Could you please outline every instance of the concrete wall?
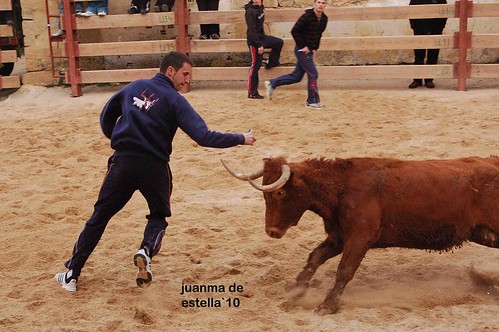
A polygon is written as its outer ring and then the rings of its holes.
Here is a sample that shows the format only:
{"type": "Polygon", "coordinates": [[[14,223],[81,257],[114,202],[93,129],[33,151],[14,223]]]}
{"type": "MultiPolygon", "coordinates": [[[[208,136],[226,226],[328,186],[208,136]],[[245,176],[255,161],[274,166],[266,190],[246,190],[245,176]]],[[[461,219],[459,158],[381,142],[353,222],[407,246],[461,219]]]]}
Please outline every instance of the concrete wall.
{"type": "MultiPolygon", "coordinates": [[[[23,83],[46,85],[58,84],[60,80],[52,78],[45,1],[39,0],[21,0],[24,20],[23,25],[26,46],[25,55],[27,73],[23,77],[23,83]]],[[[412,50],[398,50],[394,51],[368,51],[318,52],[317,62],[324,65],[373,64],[387,64],[412,63],[413,59],[412,50]]],[[[330,23],[324,35],[328,37],[343,36],[372,36],[413,35],[407,20],[387,20],[385,21],[359,21],[330,23]]],[[[166,27],[115,29],[103,31],[82,31],[79,35],[81,42],[116,41],[159,39],[173,39],[176,34],[176,27],[166,27]]],[[[160,55],[153,56],[119,56],[82,59],[81,62],[85,69],[103,69],[157,67],[160,55]]],[[[249,54],[194,54],[196,65],[228,66],[244,66],[249,64],[249,54]]],[[[356,6],[389,6],[408,5],[409,0],[329,0],[329,7],[356,6]]],[[[470,19],[469,29],[476,33],[499,33],[498,18],[470,19]]],[[[479,63],[495,63],[499,61],[499,49],[470,50],[470,60],[479,63]]],[[[313,0],[264,0],[265,8],[307,8],[312,4],[313,0]]],[[[246,27],[244,23],[238,24],[221,24],[221,38],[245,38],[246,27]]],[[[281,37],[289,37],[293,23],[267,24],[267,33],[281,37]]],[[[109,14],[125,14],[131,0],[109,0],[109,14]]],[[[220,0],[220,10],[242,9],[247,0],[220,0]]],[[[457,52],[453,50],[441,50],[441,63],[451,63],[457,61],[457,52]]],[[[444,33],[451,33],[458,28],[458,19],[449,19],[444,33]]],[[[283,53],[283,63],[295,63],[293,54],[283,53]]],[[[199,37],[199,26],[190,26],[189,33],[194,38],[199,37]]],[[[57,0],[49,0],[51,14],[57,14],[57,0]]],[[[193,11],[198,11],[194,0],[188,0],[188,7],[193,11]]],[[[493,3],[499,0],[475,0],[475,3],[493,3]]],[[[56,68],[63,70],[63,62],[56,62],[56,68]]],[[[51,26],[56,28],[57,22],[52,18],[51,26]]],[[[455,0],[448,0],[449,4],[455,0]]],[[[59,47],[63,47],[62,42],[59,47]]]]}

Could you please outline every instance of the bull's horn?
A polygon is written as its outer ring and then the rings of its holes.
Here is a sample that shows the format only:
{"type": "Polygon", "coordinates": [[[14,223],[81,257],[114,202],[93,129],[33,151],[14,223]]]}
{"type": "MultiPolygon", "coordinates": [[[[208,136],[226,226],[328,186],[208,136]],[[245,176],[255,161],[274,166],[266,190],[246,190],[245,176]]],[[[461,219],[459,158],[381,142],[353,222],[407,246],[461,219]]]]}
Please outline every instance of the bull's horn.
{"type": "Polygon", "coordinates": [[[222,158],[221,161],[223,165],[230,174],[239,179],[245,181],[257,179],[263,175],[263,169],[260,170],[252,174],[249,174],[237,173],[231,170],[226,164],[222,158]]]}
{"type": "Polygon", "coordinates": [[[282,174],[281,176],[278,180],[271,184],[265,185],[260,185],[251,180],[248,180],[253,187],[258,190],[265,192],[270,192],[275,191],[283,187],[290,177],[290,167],[287,165],[282,165],[282,174]]]}

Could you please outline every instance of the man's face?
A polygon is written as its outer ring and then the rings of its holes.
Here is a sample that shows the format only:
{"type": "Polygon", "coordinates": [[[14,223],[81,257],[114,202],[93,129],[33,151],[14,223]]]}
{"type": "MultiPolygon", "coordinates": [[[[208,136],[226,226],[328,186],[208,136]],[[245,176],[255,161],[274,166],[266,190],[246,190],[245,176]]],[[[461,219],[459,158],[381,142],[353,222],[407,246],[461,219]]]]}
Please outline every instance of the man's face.
{"type": "Polygon", "coordinates": [[[262,0],[253,0],[253,5],[260,6],[262,5],[262,0]]]}
{"type": "Polygon", "coordinates": [[[175,70],[172,66],[168,67],[166,71],[166,75],[173,83],[175,90],[180,91],[182,88],[190,83],[192,67],[191,65],[185,62],[184,62],[182,67],[177,70],[175,70]]]}
{"type": "Polygon", "coordinates": [[[316,12],[321,13],[325,10],[326,6],[326,0],[316,0],[313,6],[316,12]]]}

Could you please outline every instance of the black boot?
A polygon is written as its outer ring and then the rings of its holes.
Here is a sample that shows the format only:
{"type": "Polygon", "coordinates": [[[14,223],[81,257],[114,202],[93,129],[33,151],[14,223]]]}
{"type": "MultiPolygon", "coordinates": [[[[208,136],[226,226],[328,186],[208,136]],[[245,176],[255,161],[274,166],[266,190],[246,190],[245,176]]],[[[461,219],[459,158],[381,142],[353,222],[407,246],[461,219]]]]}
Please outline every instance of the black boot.
{"type": "Polygon", "coordinates": [[[419,87],[423,85],[422,83],[422,79],[414,79],[412,83],[408,86],[411,90],[412,89],[419,87]]]}
{"type": "Polygon", "coordinates": [[[156,12],[170,12],[171,10],[171,9],[167,3],[167,1],[165,0],[157,0],[155,5],[154,10],[156,12]]]}
{"type": "Polygon", "coordinates": [[[425,79],[425,86],[428,88],[435,88],[435,84],[433,83],[433,79],[425,79]]]}

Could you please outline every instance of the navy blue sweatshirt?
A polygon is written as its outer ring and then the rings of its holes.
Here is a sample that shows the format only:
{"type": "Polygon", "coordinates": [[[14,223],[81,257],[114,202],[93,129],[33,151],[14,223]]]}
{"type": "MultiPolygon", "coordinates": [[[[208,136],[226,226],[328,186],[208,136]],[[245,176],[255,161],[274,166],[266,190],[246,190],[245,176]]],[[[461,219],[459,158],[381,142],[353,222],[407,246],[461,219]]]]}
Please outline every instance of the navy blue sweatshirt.
{"type": "Polygon", "coordinates": [[[111,139],[111,146],[115,151],[115,156],[126,156],[152,158],[164,161],[169,161],[172,150],[172,142],[177,129],[181,128],[186,134],[201,146],[223,148],[244,144],[245,140],[244,135],[240,134],[222,133],[209,130],[205,122],[182,95],[175,90],[170,79],[163,74],[157,73],[153,78],[134,81],[112,96],[105,106],[100,117],[100,123],[105,136],[111,139]]]}

